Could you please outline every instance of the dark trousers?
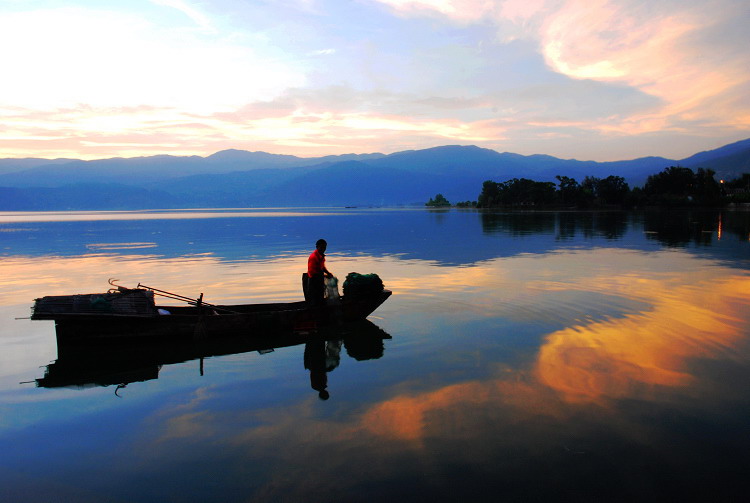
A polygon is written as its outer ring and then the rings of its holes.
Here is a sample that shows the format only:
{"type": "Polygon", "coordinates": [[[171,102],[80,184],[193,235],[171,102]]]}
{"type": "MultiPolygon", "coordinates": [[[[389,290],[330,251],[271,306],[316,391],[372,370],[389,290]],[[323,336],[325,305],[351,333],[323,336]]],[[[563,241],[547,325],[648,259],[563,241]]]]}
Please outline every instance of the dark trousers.
{"type": "Polygon", "coordinates": [[[311,277],[304,273],[303,276],[303,290],[305,295],[305,299],[311,306],[316,306],[324,304],[324,297],[325,287],[323,274],[317,274],[311,277]]]}

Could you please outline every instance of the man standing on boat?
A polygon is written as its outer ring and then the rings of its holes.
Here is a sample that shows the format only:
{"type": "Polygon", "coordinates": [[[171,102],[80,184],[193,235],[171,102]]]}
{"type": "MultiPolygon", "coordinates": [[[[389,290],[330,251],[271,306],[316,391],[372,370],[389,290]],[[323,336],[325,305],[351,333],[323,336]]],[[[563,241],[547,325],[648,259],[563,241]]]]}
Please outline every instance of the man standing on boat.
{"type": "Polygon", "coordinates": [[[327,242],[323,239],[319,239],[316,243],[316,249],[311,254],[308,259],[307,286],[307,292],[310,303],[315,306],[323,304],[325,287],[324,278],[333,276],[325,266],[325,252],[327,248],[327,242]]]}

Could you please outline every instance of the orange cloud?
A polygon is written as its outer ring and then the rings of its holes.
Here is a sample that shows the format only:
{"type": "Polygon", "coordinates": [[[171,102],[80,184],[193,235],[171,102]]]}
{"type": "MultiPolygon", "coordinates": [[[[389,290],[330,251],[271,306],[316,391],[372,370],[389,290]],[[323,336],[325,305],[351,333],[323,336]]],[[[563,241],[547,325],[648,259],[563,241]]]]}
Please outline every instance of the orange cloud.
{"type": "Polygon", "coordinates": [[[708,47],[703,47],[692,40],[711,25],[706,19],[717,21],[714,5],[710,13],[701,8],[688,6],[668,12],[650,9],[636,2],[625,2],[572,0],[546,18],[539,34],[545,59],[554,70],[574,78],[626,83],[661,99],[664,105],[658,109],[628,117],[616,117],[601,124],[599,128],[604,133],[631,134],[660,131],[677,126],[680,121],[706,120],[716,116],[733,117],[748,111],[729,106],[716,111],[716,104],[708,103],[714,98],[731,92],[737,94],[732,89],[748,80],[747,72],[739,69],[747,64],[736,58],[717,58],[708,47]]]}
{"type": "MultiPolygon", "coordinates": [[[[750,129],[744,89],[748,82],[747,53],[722,44],[723,28],[731,25],[733,17],[746,15],[730,2],[703,4],[663,5],[639,1],[587,0],[565,0],[561,2],[509,0],[497,3],[468,0],[380,0],[403,14],[416,16],[431,13],[461,23],[488,21],[496,24],[500,40],[511,41],[521,37],[537,41],[542,56],[552,70],[577,80],[588,79],[627,85],[660,99],[661,104],[648,110],[613,115],[585,123],[580,126],[609,136],[623,136],[670,131],[680,133],[701,131],[696,127],[711,128],[730,124],[742,130],[750,129]]],[[[555,127],[537,122],[535,127],[555,127]]],[[[543,132],[536,138],[546,138],[543,132]]],[[[531,117],[520,117],[524,122],[531,117]]]]}

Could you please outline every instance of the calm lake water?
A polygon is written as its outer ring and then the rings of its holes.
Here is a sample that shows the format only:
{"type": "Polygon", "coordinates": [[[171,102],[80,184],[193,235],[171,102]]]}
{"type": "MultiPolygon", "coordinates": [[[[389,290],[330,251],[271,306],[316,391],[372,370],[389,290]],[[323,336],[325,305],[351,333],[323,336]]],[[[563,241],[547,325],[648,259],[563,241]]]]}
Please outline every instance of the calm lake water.
{"type": "Polygon", "coordinates": [[[750,212],[556,213],[491,213],[413,209],[199,210],[195,211],[0,214],[0,501],[380,501],[388,497],[418,501],[615,501],[745,500],[750,482],[750,212]],[[316,239],[328,239],[328,266],[342,281],[348,272],[377,273],[395,294],[369,318],[371,324],[341,331],[343,341],[282,347],[270,352],[233,348],[224,356],[138,359],[102,353],[86,359],[58,350],[53,323],[25,319],[36,296],[106,291],[110,277],[129,287],[140,283],[219,304],[301,300],[300,275],[316,239]],[[306,353],[321,355],[327,366],[329,400],[320,400],[305,366],[306,353]]]}

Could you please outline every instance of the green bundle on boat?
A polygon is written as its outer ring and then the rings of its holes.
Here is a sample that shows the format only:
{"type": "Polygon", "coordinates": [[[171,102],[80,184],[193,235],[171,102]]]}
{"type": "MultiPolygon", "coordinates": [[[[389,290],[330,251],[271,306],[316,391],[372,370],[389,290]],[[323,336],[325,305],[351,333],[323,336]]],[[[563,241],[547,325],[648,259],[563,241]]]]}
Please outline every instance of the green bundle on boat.
{"type": "Polygon", "coordinates": [[[348,274],[343,285],[343,293],[345,297],[351,298],[363,296],[371,296],[383,292],[383,282],[377,274],[361,274],[353,272],[348,274]]]}

